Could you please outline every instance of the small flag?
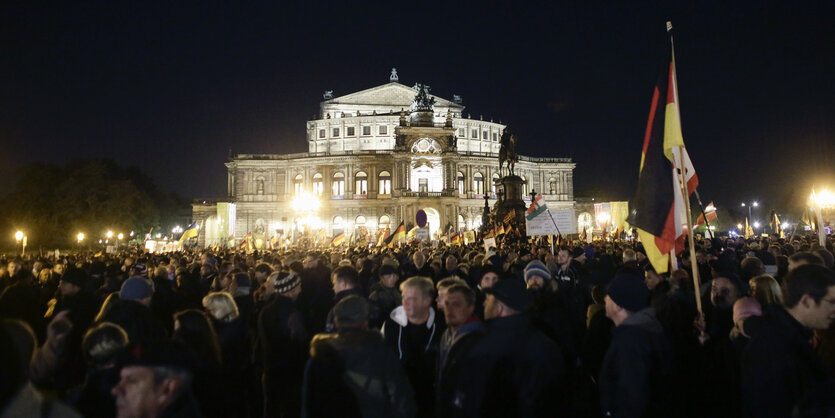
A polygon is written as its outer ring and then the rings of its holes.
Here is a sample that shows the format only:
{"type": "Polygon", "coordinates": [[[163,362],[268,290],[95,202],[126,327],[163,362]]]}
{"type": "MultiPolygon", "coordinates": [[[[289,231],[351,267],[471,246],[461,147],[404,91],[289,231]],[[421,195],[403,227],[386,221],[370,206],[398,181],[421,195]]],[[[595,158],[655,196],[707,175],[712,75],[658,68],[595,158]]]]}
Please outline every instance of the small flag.
{"type": "Polygon", "coordinates": [[[515,210],[511,210],[505,215],[504,220],[503,218],[504,223],[510,223],[512,219],[514,219],[516,215],[516,211],[515,210]]]}
{"type": "Polygon", "coordinates": [[[547,210],[547,205],[544,200],[542,194],[538,194],[529,207],[526,212],[526,217],[528,221],[533,219],[547,210]]]}
{"type": "Polygon", "coordinates": [[[500,223],[498,228],[496,231],[496,235],[497,237],[505,234],[506,232],[503,223],[500,223]]]}
{"type": "Polygon", "coordinates": [[[344,232],[343,232],[339,234],[335,236],[334,236],[331,242],[331,246],[337,246],[341,245],[346,241],[346,237],[344,232]]]}
{"type": "Polygon", "coordinates": [[[706,225],[705,219],[707,219],[707,223],[716,221],[717,219],[716,209],[712,201],[704,209],[704,213],[700,214],[697,219],[696,226],[693,228],[698,228],[699,226],[706,225]]]}
{"type": "Polygon", "coordinates": [[[405,238],[406,231],[405,230],[405,226],[403,221],[402,221],[395,230],[393,234],[387,238],[385,242],[388,247],[391,248],[395,242],[399,242],[401,240],[405,238]]]}
{"type": "Polygon", "coordinates": [[[184,243],[189,239],[198,236],[199,228],[197,222],[195,221],[183,232],[179,239],[178,244],[179,247],[182,248],[184,243]]]}

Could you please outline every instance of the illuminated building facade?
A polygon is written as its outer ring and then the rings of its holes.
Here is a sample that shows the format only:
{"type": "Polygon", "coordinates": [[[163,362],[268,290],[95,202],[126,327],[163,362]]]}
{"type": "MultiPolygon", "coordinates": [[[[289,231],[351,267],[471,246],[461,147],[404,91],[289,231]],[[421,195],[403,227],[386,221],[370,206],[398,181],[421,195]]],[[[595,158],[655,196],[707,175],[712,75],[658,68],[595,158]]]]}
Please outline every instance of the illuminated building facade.
{"type": "MultiPolygon", "coordinates": [[[[429,94],[428,86],[409,87],[399,83],[394,69],[389,83],[336,98],[326,91],[317,119],[306,122],[308,152],[293,154],[232,154],[226,164],[228,175],[228,197],[196,201],[193,206],[193,217],[204,225],[198,243],[203,246],[234,238],[236,242],[250,233],[258,243],[266,243],[274,235],[296,238],[305,230],[327,238],[340,234],[373,234],[387,227],[395,229],[402,219],[410,228],[419,209],[426,211],[431,234],[450,227],[466,230],[480,227],[485,195],[495,200],[494,180],[499,179],[498,158],[504,124],[464,116],[464,107],[457,96],[451,101],[429,94]]],[[[514,172],[526,181],[525,194],[533,190],[544,194],[550,208],[574,210],[573,163],[570,158],[537,158],[520,156],[514,172]]],[[[524,141],[538,142],[547,139],[531,138],[524,141]]]]}

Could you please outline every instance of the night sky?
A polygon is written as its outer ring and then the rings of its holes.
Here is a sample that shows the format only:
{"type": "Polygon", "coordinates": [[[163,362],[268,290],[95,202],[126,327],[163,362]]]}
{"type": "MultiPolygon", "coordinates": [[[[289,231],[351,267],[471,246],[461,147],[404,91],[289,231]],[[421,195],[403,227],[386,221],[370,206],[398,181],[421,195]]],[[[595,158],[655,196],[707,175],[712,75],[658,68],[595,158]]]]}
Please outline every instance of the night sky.
{"type": "Polygon", "coordinates": [[[835,187],[835,33],[832,28],[834,2],[699,2],[698,6],[625,2],[541,2],[467,5],[455,2],[308,2],[304,6],[275,2],[250,6],[202,2],[169,2],[177,5],[140,2],[57,2],[48,5],[22,1],[0,5],[0,156],[1,194],[9,191],[15,168],[36,161],[62,163],[74,158],[112,158],[122,165],[139,165],[165,188],[188,197],[225,195],[225,161],[229,148],[238,153],[285,153],[306,151],[305,124],[317,111],[325,89],[338,96],[387,83],[391,67],[397,67],[402,84],[427,83],[439,97],[463,96],[466,113],[508,123],[518,135],[522,155],[570,157],[576,161],[575,194],[625,200],[634,194],[641,148],[651,94],[666,42],[665,20],[673,20],[684,139],[701,181],[701,198],[729,208],[752,198],[781,211],[799,207],[814,182],[835,187]]]}

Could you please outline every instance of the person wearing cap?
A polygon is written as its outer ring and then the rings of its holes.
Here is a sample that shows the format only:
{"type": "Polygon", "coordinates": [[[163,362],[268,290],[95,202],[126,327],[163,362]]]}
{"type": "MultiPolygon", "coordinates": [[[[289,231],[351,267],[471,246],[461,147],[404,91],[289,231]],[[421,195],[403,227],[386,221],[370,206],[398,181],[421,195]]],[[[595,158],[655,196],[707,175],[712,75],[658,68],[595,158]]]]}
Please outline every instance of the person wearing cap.
{"type": "Polygon", "coordinates": [[[151,345],[136,345],[130,348],[120,373],[119,383],[110,391],[116,398],[117,417],[197,417],[201,416],[198,406],[191,392],[192,372],[190,368],[187,349],[179,344],[170,342],[151,345]]]}
{"type": "Polygon", "coordinates": [[[361,416],[366,417],[414,417],[417,409],[414,398],[414,392],[394,350],[386,344],[379,332],[369,329],[370,304],[359,295],[349,295],[338,302],[333,309],[337,333],[318,333],[311,342],[310,355],[305,371],[303,390],[303,417],[361,416]]]}
{"type": "Polygon", "coordinates": [[[551,416],[564,408],[564,364],[559,346],[535,327],[528,312],[531,306],[531,297],[523,281],[513,278],[499,280],[493,287],[486,289],[485,312],[486,334],[462,361],[461,372],[452,401],[454,416],[506,417],[511,416],[551,416]]]}
{"type": "Polygon", "coordinates": [[[443,324],[436,316],[436,311],[431,307],[435,289],[431,279],[417,276],[404,281],[400,286],[402,297],[402,305],[393,310],[385,321],[382,330],[385,339],[390,346],[397,350],[398,357],[416,392],[416,399],[421,417],[434,413],[434,397],[433,384],[441,334],[445,331],[443,324]]]}
{"type": "Polygon", "coordinates": [[[612,320],[615,327],[612,331],[611,342],[603,360],[599,380],[600,402],[601,411],[604,416],[629,417],[654,416],[674,416],[677,411],[672,404],[676,398],[671,390],[677,385],[673,380],[672,349],[655,314],[655,309],[647,307],[649,292],[641,277],[633,274],[620,273],[613,278],[609,285],[605,299],[606,316],[612,320]]]}
{"type": "Polygon", "coordinates": [[[264,306],[258,317],[258,346],[262,364],[263,416],[298,416],[300,408],[301,388],[304,365],[307,359],[307,349],[310,335],[305,328],[302,316],[295,306],[302,289],[301,277],[294,272],[272,272],[267,281],[274,284],[275,294],[270,303],[264,306]]]}
{"type": "Polygon", "coordinates": [[[378,272],[380,280],[371,287],[371,293],[368,300],[377,307],[382,318],[388,317],[392,310],[401,304],[401,296],[400,292],[397,288],[397,283],[399,279],[399,274],[396,267],[389,265],[382,265],[378,272]]]}

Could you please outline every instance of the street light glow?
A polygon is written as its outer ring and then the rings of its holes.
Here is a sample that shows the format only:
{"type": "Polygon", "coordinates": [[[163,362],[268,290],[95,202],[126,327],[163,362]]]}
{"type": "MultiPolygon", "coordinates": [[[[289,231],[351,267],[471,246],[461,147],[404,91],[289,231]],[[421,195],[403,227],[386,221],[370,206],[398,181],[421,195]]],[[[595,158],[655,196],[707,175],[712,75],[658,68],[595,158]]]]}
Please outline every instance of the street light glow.
{"type": "Polygon", "coordinates": [[[76,237],[79,244],[80,243],[84,240],[85,236],[85,234],[81,232],[79,232],[76,237]]]}
{"type": "Polygon", "coordinates": [[[758,202],[754,201],[752,205],[755,207],[758,207],[758,202]]]}
{"type": "Polygon", "coordinates": [[[119,233],[117,237],[120,241],[121,240],[124,238],[124,234],[123,233],[119,233]]]}
{"type": "Polygon", "coordinates": [[[754,228],[758,228],[760,227],[760,223],[758,222],[754,222],[753,224],[754,228]]]}
{"type": "Polygon", "coordinates": [[[292,199],[291,206],[297,213],[315,212],[318,211],[321,205],[319,199],[307,192],[303,192],[292,199]]]}
{"type": "Polygon", "coordinates": [[[24,233],[21,231],[17,231],[14,236],[17,241],[21,241],[23,239],[24,233]]]}
{"type": "Polygon", "coordinates": [[[111,231],[107,231],[106,236],[108,238],[112,238],[113,236],[113,232],[111,231]]]}
{"type": "Polygon", "coordinates": [[[816,206],[822,208],[828,208],[835,207],[835,194],[827,189],[824,189],[816,193],[813,188],[812,193],[810,197],[810,201],[816,206]]]}
{"type": "Polygon", "coordinates": [[[740,223],[741,224],[737,224],[737,229],[741,230],[743,229],[743,225],[740,223]]]}

